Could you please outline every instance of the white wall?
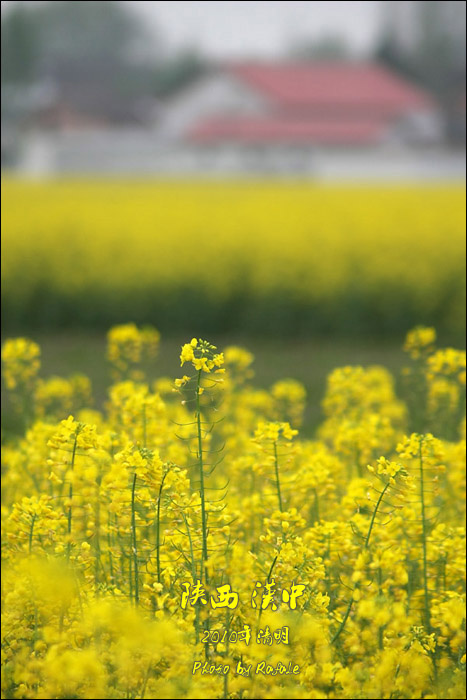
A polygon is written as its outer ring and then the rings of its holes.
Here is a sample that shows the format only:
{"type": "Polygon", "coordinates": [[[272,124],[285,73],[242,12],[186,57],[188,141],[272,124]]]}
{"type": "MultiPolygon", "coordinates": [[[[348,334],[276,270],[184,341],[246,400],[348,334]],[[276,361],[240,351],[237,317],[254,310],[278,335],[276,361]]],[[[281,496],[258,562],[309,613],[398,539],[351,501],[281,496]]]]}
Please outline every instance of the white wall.
{"type": "Polygon", "coordinates": [[[158,129],[161,138],[170,139],[177,139],[187,130],[203,118],[219,116],[229,116],[237,114],[247,115],[261,113],[267,109],[268,103],[266,99],[262,97],[242,83],[233,76],[225,72],[218,72],[203,78],[196,82],[182,94],[172,99],[161,111],[159,116],[158,129]]]}
{"type": "Polygon", "coordinates": [[[440,148],[413,150],[403,145],[389,144],[380,147],[351,149],[304,146],[256,146],[225,144],[219,146],[199,147],[181,143],[172,144],[160,141],[153,131],[123,129],[59,134],[35,133],[24,144],[23,155],[17,173],[27,176],[42,177],[65,174],[96,174],[104,176],[206,176],[211,177],[261,175],[311,177],[328,180],[396,180],[465,179],[465,154],[461,152],[453,153],[440,148]]]}

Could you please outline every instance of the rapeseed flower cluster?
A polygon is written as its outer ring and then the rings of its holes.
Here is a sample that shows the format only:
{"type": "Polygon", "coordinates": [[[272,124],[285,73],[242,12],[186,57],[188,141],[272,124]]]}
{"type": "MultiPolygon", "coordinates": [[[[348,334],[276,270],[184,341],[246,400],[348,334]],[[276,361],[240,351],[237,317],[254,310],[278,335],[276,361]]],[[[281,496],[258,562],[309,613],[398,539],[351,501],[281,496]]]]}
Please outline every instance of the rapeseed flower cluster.
{"type": "Polygon", "coordinates": [[[151,327],[145,327],[140,330],[133,324],[128,324],[113,327],[108,334],[108,348],[107,357],[113,368],[113,377],[117,380],[129,377],[136,380],[144,377],[139,370],[135,369],[145,358],[149,359],[153,359],[157,353],[160,336],[159,332],[155,329],[151,327]]]}
{"type": "Polygon", "coordinates": [[[74,697],[79,698],[282,698],[457,698],[465,692],[465,404],[465,354],[453,349],[436,349],[435,330],[419,328],[409,334],[405,345],[411,363],[404,374],[413,390],[406,401],[396,394],[394,378],[382,367],[343,367],[332,371],[322,404],[324,419],[314,439],[299,434],[306,397],[305,387],[292,380],[279,380],[268,391],[253,386],[253,355],[238,346],[219,350],[207,341],[195,338],[181,347],[180,362],[187,374],[170,382],[164,378],[150,386],[144,379],[145,348],[153,355],[160,337],[156,330],[129,325],[111,329],[108,354],[115,378],[102,411],[91,407],[91,386],[84,378],[39,378],[39,348],[26,338],[6,341],[2,355],[7,388],[17,400],[11,410],[27,411],[23,434],[3,445],[3,567],[2,696],[18,698],[74,697]],[[455,397],[443,402],[433,387],[439,380],[456,389],[455,397]]]}

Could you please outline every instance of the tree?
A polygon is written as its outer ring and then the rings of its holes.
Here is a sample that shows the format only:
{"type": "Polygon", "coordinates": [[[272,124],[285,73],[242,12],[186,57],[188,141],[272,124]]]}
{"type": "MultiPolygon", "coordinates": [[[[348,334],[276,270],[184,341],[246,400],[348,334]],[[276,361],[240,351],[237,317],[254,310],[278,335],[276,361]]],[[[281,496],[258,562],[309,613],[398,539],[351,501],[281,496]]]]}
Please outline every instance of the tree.
{"type": "Polygon", "coordinates": [[[121,66],[131,62],[141,42],[152,42],[152,38],[139,18],[120,3],[109,1],[91,1],[86,0],[71,2],[52,2],[37,8],[34,12],[36,28],[40,38],[42,56],[46,67],[65,60],[69,63],[77,63],[85,60],[94,63],[101,61],[117,66],[121,66]]]}
{"type": "Polygon", "coordinates": [[[327,34],[315,40],[309,39],[304,39],[300,40],[290,49],[289,54],[293,58],[301,60],[345,60],[349,58],[351,54],[350,48],[344,37],[339,34],[327,34]]]}
{"type": "Polygon", "coordinates": [[[149,59],[157,56],[157,45],[153,35],[136,14],[119,2],[82,0],[78,1],[37,3],[24,9],[20,4],[13,7],[2,22],[2,62],[6,64],[2,72],[2,79],[15,82],[49,77],[67,82],[74,82],[84,78],[88,80],[112,80],[117,76],[121,79],[125,74],[147,66],[149,59]],[[141,51],[142,47],[151,47],[152,51],[141,51]]]}
{"type": "Polygon", "coordinates": [[[156,80],[156,90],[159,96],[163,97],[172,94],[200,76],[206,71],[207,66],[205,61],[195,48],[187,48],[181,50],[179,54],[165,62],[157,73],[156,80]]]}
{"type": "Polygon", "coordinates": [[[2,18],[1,31],[1,82],[22,83],[30,82],[34,77],[38,52],[37,36],[30,12],[20,5],[16,5],[2,18]]]}
{"type": "Polygon", "coordinates": [[[375,51],[376,58],[405,74],[416,79],[426,87],[440,96],[453,84],[465,79],[466,65],[465,40],[465,2],[457,2],[416,0],[418,1],[404,3],[411,14],[397,16],[397,3],[387,2],[385,6],[386,10],[386,18],[383,26],[380,40],[375,51]],[[401,31],[405,36],[405,40],[401,41],[401,31]],[[400,26],[403,20],[406,26],[400,26]]]}
{"type": "Polygon", "coordinates": [[[385,4],[386,16],[380,40],[374,55],[376,59],[393,69],[417,82],[434,94],[445,116],[446,135],[454,141],[465,141],[465,121],[460,104],[462,97],[465,93],[466,67],[465,26],[466,6],[465,2],[458,2],[426,0],[404,3],[405,14],[398,15],[398,4],[390,1],[385,4]]]}

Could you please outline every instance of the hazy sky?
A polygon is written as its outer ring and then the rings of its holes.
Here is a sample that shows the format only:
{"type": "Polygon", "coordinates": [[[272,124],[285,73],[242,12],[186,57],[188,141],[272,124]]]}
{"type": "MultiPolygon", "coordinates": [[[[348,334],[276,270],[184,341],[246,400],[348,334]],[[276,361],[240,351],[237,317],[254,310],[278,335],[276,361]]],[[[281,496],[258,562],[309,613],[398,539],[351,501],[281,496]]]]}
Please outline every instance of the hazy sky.
{"type": "Polygon", "coordinates": [[[315,38],[324,33],[342,33],[357,50],[366,50],[374,40],[381,11],[381,3],[374,1],[313,1],[309,2],[286,0],[271,1],[185,2],[134,2],[130,3],[161,28],[168,46],[173,47],[191,43],[201,46],[205,52],[219,57],[223,56],[247,54],[254,55],[269,55],[281,50],[298,38],[311,37],[315,38]]]}
{"type": "MultiPolygon", "coordinates": [[[[298,40],[310,37],[315,38],[324,34],[342,34],[353,48],[360,52],[364,52],[373,45],[378,28],[382,2],[377,0],[343,1],[311,1],[307,2],[290,0],[266,1],[193,2],[179,1],[132,1],[126,3],[144,16],[149,24],[158,29],[167,49],[173,49],[188,45],[199,46],[205,54],[219,58],[244,55],[266,57],[282,51],[298,40]]],[[[1,1],[2,9],[14,3],[1,1]]]]}

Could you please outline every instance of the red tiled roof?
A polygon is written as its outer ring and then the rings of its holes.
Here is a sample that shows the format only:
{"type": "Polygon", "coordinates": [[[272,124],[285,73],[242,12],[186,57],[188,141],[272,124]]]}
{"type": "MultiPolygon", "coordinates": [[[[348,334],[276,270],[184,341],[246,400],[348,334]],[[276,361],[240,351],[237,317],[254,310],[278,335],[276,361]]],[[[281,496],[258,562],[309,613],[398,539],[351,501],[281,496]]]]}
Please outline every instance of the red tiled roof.
{"type": "Polygon", "coordinates": [[[432,99],[428,93],[381,66],[376,64],[340,62],[312,62],[295,64],[271,64],[249,63],[228,64],[225,68],[238,78],[276,103],[281,108],[307,108],[315,110],[334,108],[348,109],[357,108],[380,112],[387,115],[401,113],[407,110],[434,106],[432,99]]]}
{"type": "Polygon", "coordinates": [[[337,121],[311,120],[294,120],[277,117],[271,118],[213,118],[200,122],[187,133],[187,139],[193,143],[203,144],[223,142],[244,143],[274,143],[293,144],[306,143],[339,145],[340,144],[370,144],[380,141],[386,128],[386,122],[379,120],[341,120],[337,121]]]}

